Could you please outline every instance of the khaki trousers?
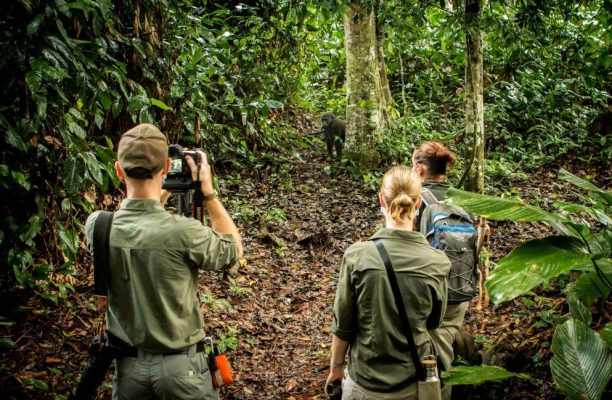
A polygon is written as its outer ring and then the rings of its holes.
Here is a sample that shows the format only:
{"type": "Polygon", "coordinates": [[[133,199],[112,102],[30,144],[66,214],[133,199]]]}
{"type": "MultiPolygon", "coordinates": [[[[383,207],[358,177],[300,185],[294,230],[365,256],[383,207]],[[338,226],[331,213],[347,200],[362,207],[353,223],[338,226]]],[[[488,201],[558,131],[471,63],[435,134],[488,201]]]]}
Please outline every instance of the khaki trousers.
{"type": "Polygon", "coordinates": [[[342,383],[342,400],[417,400],[418,382],[415,382],[407,387],[397,392],[391,393],[379,393],[368,390],[360,386],[352,380],[346,369],[345,372],[345,377],[342,383]]]}
{"type": "Polygon", "coordinates": [[[213,388],[212,381],[207,362],[207,358],[204,352],[196,353],[196,345],[193,345],[187,352],[173,355],[162,355],[139,351],[137,357],[125,357],[115,360],[115,375],[113,383],[113,400],[174,400],[219,400],[219,391],[213,388]]]}

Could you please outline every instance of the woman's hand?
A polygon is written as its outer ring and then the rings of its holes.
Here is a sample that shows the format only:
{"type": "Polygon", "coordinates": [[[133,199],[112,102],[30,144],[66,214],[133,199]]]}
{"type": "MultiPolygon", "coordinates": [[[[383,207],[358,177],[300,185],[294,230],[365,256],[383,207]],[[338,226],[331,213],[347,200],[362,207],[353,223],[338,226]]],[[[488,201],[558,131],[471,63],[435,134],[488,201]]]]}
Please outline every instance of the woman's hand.
{"type": "Polygon", "coordinates": [[[330,365],[330,372],[326,381],[326,383],[325,387],[335,382],[341,382],[344,378],[344,367],[334,366],[332,362],[332,365],[330,365]]]}

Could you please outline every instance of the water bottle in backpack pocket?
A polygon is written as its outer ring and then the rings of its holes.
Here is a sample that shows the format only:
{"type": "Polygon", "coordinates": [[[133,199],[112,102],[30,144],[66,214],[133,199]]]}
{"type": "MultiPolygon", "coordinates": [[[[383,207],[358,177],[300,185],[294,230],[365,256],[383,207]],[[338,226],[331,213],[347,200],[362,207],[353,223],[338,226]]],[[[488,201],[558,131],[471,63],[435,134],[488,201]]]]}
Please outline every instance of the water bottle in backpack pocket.
{"type": "Polygon", "coordinates": [[[476,274],[475,267],[477,262],[476,253],[478,233],[471,215],[458,206],[439,202],[429,190],[424,188],[422,192],[422,197],[426,206],[420,220],[420,231],[434,248],[444,251],[451,262],[451,268],[448,286],[448,304],[456,304],[471,300],[476,294],[476,274]]]}

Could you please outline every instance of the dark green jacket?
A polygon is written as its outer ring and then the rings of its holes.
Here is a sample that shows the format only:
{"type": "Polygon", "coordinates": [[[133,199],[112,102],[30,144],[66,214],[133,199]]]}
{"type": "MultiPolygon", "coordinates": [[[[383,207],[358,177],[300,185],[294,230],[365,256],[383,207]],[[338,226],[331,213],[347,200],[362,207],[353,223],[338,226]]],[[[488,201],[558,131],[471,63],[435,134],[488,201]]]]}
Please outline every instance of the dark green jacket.
{"type": "MultiPolygon", "coordinates": [[[[351,377],[357,384],[375,392],[390,392],[402,389],[410,383],[416,372],[395,304],[385,267],[373,241],[353,244],[344,254],[334,307],[332,331],[338,337],[350,343],[348,371],[351,377]]],[[[408,231],[383,228],[370,239],[381,238],[388,253],[393,266],[421,358],[432,353],[428,331],[438,327],[446,310],[447,285],[450,263],[443,252],[432,249],[420,233],[408,231]]]]}
{"type": "MultiPolygon", "coordinates": [[[[446,198],[446,194],[451,185],[447,182],[429,181],[424,181],[422,187],[426,188],[431,191],[434,196],[438,201],[442,201],[446,198]]],[[[426,206],[424,201],[421,206],[416,215],[415,220],[416,227],[420,227],[420,218],[426,206]]]]}
{"type": "MultiPolygon", "coordinates": [[[[205,226],[195,219],[174,215],[166,211],[159,201],[146,199],[126,199],[115,214],[110,234],[110,259],[109,306],[106,316],[108,330],[126,343],[151,353],[160,353],[184,348],[204,338],[203,323],[197,291],[198,285],[198,269],[215,270],[233,265],[238,259],[238,250],[232,235],[220,234],[205,226]]],[[[98,215],[96,211],[87,220],[85,230],[90,250],[93,255],[93,228],[98,215]]]]}

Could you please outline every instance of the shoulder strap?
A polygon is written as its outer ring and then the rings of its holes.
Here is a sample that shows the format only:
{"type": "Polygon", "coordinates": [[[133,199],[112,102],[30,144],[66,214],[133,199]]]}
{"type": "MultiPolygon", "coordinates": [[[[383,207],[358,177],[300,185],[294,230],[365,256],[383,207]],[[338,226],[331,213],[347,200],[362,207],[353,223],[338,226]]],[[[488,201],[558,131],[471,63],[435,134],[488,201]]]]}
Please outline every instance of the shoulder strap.
{"type": "Polygon", "coordinates": [[[399,288],[395,274],[388,254],[381,239],[375,239],[374,242],[385,266],[389,279],[393,293],[396,306],[397,307],[400,319],[409,347],[412,356],[413,362],[417,372],[417,376],[420,380],[424,380],[425,376],[425,370],[420,360],[410,324],[402,297],[399,288]]]}
{"type": "Polygon", "coordinates": [[[422,196],[423,201],[425,204],[425,206],[428,206],[432,204],[438,203],[438,201],[431,191],[430,190],[426,188],[422,188],[421,196],[422,196]]]}
{"type": "Polygon", "coordinates": [[[111,227],[114,215],[114,212],[105,211],[101,211],[96,219],[94,226],[93,238],[94,252],[94,294],[102,296],[108,296],[109,265],[109,240],[111,227]]]}

